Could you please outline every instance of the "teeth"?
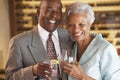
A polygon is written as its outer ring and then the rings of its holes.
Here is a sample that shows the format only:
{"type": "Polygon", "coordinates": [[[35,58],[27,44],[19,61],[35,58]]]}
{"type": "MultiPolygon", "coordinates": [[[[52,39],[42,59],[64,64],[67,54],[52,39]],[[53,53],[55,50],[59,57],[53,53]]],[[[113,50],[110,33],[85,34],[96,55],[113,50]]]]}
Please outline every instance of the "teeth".
{"type": "Polygon", "coordinates": [[[49,22],[53,24],[57,21],[52,20],[48,20],[51,21],[49,22]]]}
{"type": "Polygon", "coordinates": [[[82,33],[83,32],[75,34],[74,35],[76,36],[80,36],[82,33]]]}

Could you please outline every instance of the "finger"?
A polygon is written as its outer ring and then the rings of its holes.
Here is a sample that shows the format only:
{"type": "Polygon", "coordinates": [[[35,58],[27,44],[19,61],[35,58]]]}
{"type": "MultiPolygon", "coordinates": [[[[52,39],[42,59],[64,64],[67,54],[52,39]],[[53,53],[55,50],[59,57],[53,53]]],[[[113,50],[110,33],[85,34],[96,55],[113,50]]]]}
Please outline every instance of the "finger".
{"type": "Polygon", "coordinates": [[[39,63],[39,66],[46,68],[50,68],[52,66],[50,64],[44,63],[39,63]]]}
{"type": "Polygon", "coordinates": [[[74,65],[78,66],[79,64],[76,60],[73,62],[73,66],[74,65]]]}
{"type": "Polygon", "coordinates": [[[65,72],[69,72],[73,69],[73,65],[68,63],[68,64],[65,65],[63,69],[64,69],[65,72]]]}
{"type": "Polygon", "coordinates": [[[65,61],[61,61],[60,63],[60,67],[63,68],[64,68],[64,66],[68,63],[65,61]]]}
{"type": "MultiPolygon", "coordinates": [[[[41,72],[39,70],[38,75],[40,77],[46,78],[51,77],[52,72],[50,72],[46,70],[41,72]]],[[[48,80],[48,79],[47,78],[47,80],[48,80]]]]}
{"type": "Polygon", "coordinates": [[[52,80],[52,78],[47,75],[45,75],[45,79],[48,80],[52,80]]]}
{"type": "Polygon", "coordinates": [[[51,76],[52,73],[50,73],[46,71],[45,70],[45,75],[44,76],[47,80],[51,79],[52,74],[51,76]]]}
{"type": "Polygon", "coordinates": [[[40,63],[39,65],[39,69],[43,70],[44,72],[44,70],[51,71],[52,69],[51,65],[49,64],[44,63],[40,63]]]}
{"type": "Polygon", "coordinates": [[[72,68],[73,64],[67,63],[64,65],[64,68],[72,68]]]}
{"type": "Polygon", "coordinates": [[[62,66],[63,65],[67,63],[67,61],[61,61],[62,66]]]}
{"type": "Polygon", "coordinates": [[[39,63],[38,67],[37,72],[38,75],[45,78],[46,76],[44,75],[47,75],[51,77],[52,70],[49,64],[47,64],[39,63]]]}

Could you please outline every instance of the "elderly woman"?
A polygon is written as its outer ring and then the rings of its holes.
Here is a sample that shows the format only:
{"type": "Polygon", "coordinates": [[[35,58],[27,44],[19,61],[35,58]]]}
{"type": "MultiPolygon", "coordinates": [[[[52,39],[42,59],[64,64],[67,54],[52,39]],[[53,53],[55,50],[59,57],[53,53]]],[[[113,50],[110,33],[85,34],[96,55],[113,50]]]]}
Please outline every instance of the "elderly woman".
{"type": "Polygon", "coordinates": [[[61,63],[63,71],[68,75],[68,80],[120,80],[120,61],[115,48],[114,48],[112,44],[107,41],[103,39],[101,34],[94,34],[90,33],[91,26],[95,19],[93,10],[92,9],[88,4],[80,2],[75,2],[77,3],[73,3],[66,11],[65,16],[65,20],[67,27],[69,33],[71,37],[75,42],[71,56],[72,56],[76,59],[71,63],[69,63],[65,61],[61,61],[63,62],[61,63]]]}

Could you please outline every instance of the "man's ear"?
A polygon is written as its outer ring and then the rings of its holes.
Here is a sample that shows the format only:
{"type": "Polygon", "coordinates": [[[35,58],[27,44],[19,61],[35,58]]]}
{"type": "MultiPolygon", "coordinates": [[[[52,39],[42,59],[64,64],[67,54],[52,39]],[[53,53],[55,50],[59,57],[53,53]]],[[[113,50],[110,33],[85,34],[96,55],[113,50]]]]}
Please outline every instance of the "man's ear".
{"type": "Polygon", "coordinates": [[[39,16],[40,12],[40,8],[38,8],[36,12],[37,18],[39,16]]]}

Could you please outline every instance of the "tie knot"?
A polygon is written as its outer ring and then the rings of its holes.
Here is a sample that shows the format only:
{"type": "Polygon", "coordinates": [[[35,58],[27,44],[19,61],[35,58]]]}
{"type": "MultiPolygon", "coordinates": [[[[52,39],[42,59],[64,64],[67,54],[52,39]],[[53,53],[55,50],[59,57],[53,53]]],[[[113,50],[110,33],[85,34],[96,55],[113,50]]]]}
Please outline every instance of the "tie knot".
{"type": "Polygon", "coordinates": [[[52,38],[52,33],[49,33],[49,39],[52,38]]]}

